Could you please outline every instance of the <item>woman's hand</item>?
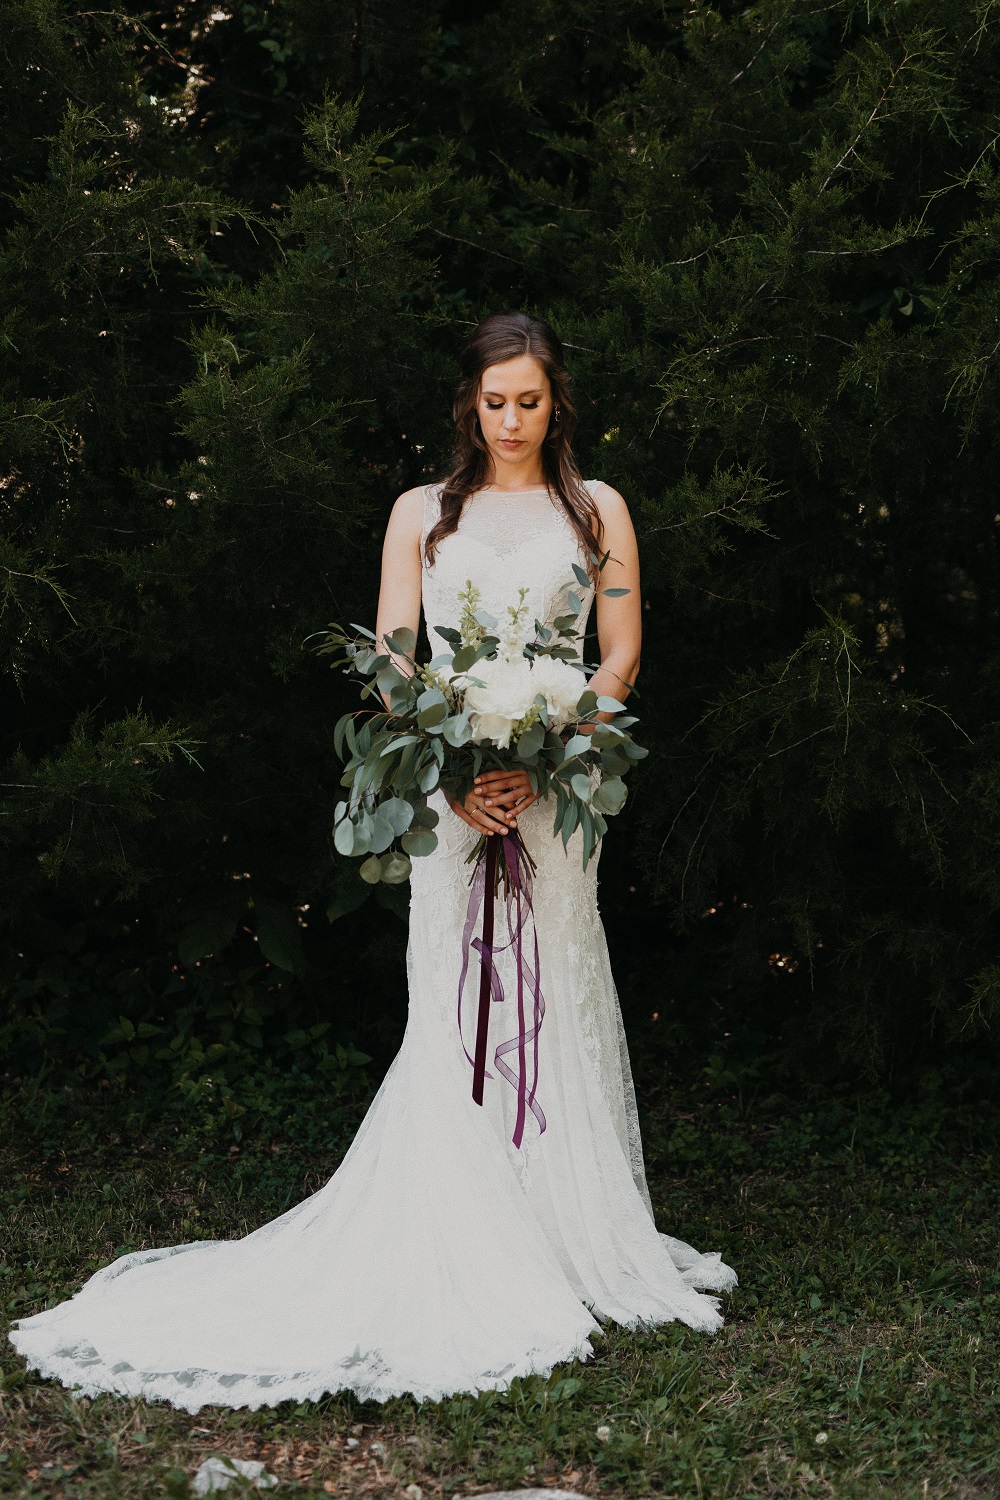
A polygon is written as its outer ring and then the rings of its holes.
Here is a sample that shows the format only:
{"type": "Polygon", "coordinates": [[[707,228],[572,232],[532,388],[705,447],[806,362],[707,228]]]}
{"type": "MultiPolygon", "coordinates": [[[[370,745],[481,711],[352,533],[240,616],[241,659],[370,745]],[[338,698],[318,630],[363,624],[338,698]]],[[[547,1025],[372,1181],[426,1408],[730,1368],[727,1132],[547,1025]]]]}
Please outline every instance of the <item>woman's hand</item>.
{"type": "Polygon", "coordinates": [[[517,816],[538,799],[532,788],[530,776],[527,770],[488,770],[476,777],[474,788],[467,796],[463,804],[449,797],[449,802],[458,817],[479,833],[502,834],[517,826],[517,816]]]}

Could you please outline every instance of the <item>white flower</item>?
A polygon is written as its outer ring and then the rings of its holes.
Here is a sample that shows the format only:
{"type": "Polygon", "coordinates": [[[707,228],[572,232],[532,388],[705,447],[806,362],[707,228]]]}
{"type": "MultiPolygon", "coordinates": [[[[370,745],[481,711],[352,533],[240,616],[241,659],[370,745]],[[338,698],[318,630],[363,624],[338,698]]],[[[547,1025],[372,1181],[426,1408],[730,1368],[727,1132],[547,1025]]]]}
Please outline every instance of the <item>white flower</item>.
{"type": "Polygon", "coordinates": [[[557,729],[576,722],[578,700],[586,688],[586,680],[582,673],[568,662],[549,656],[543,655],[535,658],[532,673],[535,694],[541,693],[545,696],[547,708],[557,729]]]}
{"type": "Polygon", "coordinates": [[[611,1427],[603,1425],[596,1428],[596,1435],[599,1441],[606,1443],[611,1439],[611,1427]]]}
{"type": "Polygon", "coordinates": [[[476,663],[470,675],[479,681],[470,683],[465,692],[465,707],[469,710],[473,742],[489,741],[504,749],[509,746],[514,723],[523,718],[532,704],[538,689],[533,685],[531,665],[522,654],[511,659],[485,659],[476,663]]]}
{"type": "Polygon", "coordinates": [[[825,1431],[821,1431],[816,1434],[815,1439],[816,1444],[823,1445],[828,1442],[829,1434],[825,1431]]]}

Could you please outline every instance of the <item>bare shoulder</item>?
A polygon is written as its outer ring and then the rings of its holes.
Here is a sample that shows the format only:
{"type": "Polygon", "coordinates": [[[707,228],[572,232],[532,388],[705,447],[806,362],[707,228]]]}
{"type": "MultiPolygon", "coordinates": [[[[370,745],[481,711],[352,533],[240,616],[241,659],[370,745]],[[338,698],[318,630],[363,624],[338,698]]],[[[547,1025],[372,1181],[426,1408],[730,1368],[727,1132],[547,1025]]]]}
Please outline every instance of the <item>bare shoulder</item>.
{"type": "Polygon", "coordinates": [[[589,488],[603,525],[607,529],[631,528],[630,514],[624,497],[603,479],[589,482],[589,488]]]}
{"type": "Polygon", "coordinates": [[[400,494],[394,503],[392,515],[394,521],[405,523],[409,522],[419,517],[422,522],[425,491],[425,486],[416,486],[400,494]]]}
{"type": "Polygon", "coordinates": [[[419,539],[423,527],[424,511],[424,486],[418,486],[401,493],[394,503],[388,524],[387,533],[393,539],[408,540],[419,539]]]}

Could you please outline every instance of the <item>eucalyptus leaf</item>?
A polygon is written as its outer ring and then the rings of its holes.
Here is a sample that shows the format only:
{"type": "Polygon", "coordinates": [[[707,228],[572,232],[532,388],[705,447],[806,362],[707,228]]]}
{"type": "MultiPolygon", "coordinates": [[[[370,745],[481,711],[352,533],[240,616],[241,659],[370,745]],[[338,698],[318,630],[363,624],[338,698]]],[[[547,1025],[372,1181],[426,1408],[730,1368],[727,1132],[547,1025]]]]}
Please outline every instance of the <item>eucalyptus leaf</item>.
{"type": "Polygon", "coordinates": [[[383,856],[381,863],[381,877],[383,882],[389,885],[401,884],[409,878],[412,866],[411,861],[407,855],[396,850],[383,856]]]}
{"type": "Polygon", "coordinates": [[[426,732],[431,733],[440,732],[444,722],[448,716],[448,707],[446,703],[432,705],[418,714],[417,721],[420,728],[426,732]]]}
{"type": "Polygon", "coordinates": [[[447,699],[439,689],[432,688],[421,693],[416,702],[417,721],[420,728],[426,730],[438,725],[448,716],[449,710],[447,699]]]}
{"type": "Polygon", "coordinates": [[[393,736],[387,745],[383,747],[380,753],[381,758],[387,756],[401,749],[406,746],[418,743],[421,737],[416,735],[406,735],[402,736],[393,736]]]}
{"type": "Polygon", "coordinates": [[[593,805],[598,811],[612,815],[617,815],[624,805],[627,795],[627,787],[620,777],[610,777],[603,780],[593,796],[593,805]]]}
{"type": "Polygon", "coordinates": [[[576,797],[585,803],[589,803],[593,790],[590,776],[582,772],[578,772],[571,777],[570,784],[576,797]]]}
{"type": "Polygon", "coordinates": [[[376,885],[381,881],[382,875],[381,860],[374,854],[366,859],[361,866],[359,872],[361,879],[371,885],[376,885]]]}
{"type": "Polygon", "coordinates": [[[602,712],[616,713],[624,710],[625,705],[617,699],[609,695],[602,695],[597,698],[597,709],[602,712]]]}
{"type": "Polygon", "coordinates": [[[412,830],[403,836],[402,841],[403,848],[407,854],[416,857],[425,856],[433,853],[437,846],[438,842],[437,834],[430,830],[422,828],[418,830],[412,830]]]}
{"type": "Polygon", "coordinates": [[[606,776],[620,776],[626,774],[631,768],[631,762],[621,749],[615,748],[601,752],[601,767],[606,776]]]}
{"type": "Polygon", "coordinates": [[[350,856],[354,853],[355,835],[355,827],[350,819],[345,818],[337,824],[334,830],[334,845],[338,852],[345,856],[350,856]]]}
{"type": "Polygon", "coordinates": [[[445,740],[452,746],[457,748],[468,742],[472,734],[472,728],[467,711],[461,714],[452,716],[446,719],[442,727],[442,733],[445,740]]]}
{"type": "Polygon", "coordinates": [[[389,824],[396,836],[401,835],[407,831],[413,819],[414,810],[411,804],[402,798],[392,796],[381,803],[379,809],[379,813],[389,824]]]}
{"type": "Polygon", "coordinates": [[[612,598],[625,596],[632,591],[625,588],[607,588],[600,591],[606,597],[612,598]]]}
{"type": "Polygon", "coordinates": [[[385,814],[384,806],[380,806],[376,811],[372,820],[372,831],[369,846],[373,854],[381,854],[390,846],[396,836],[393,826],[385,814]]]}
{"type": "Polygon", "coordinates": [[[440,778],[440,771],[437,762],[432,762],[421,769],[418,778],[418,786],[425,795],[434,790],[440,778]]]}
{"type": "Polygon", "coordinates": [[[394,693],[397,687],[401,687],[407,680],[399,668],[390,662],[387,666],[382,667],[375,679],[376,684],[380,693],[394,693]]]}
{"type": "Polygon", "coordinates": [[[410,627],[398,627],[390,633],[385,631],[383,638],[392,651],[405,656],[412,656],[416,646],[416,635],[410,627]]]}
{"type": "Polygon", "coordinates": [[[369,817],[363,825],[355,824],[353,846],[351,853],[355,858],[369,853],[371,844],[372,830],[371,820],[369,817]]]}
{"type": "Polygon", "coordinates": [[[529,759],[536,755],[544,743],[545,732],[544,727],[539,723],[535,723],[517,739],[517,754],[523,760],[529,759]]]}
{"type": "Polygon", "coordinates": [[[479,653],[477,647],[472,645],[463,647],[455,653],[452,663],[453,672],[460,674],[465,673],[479,660],[479,653]]]}

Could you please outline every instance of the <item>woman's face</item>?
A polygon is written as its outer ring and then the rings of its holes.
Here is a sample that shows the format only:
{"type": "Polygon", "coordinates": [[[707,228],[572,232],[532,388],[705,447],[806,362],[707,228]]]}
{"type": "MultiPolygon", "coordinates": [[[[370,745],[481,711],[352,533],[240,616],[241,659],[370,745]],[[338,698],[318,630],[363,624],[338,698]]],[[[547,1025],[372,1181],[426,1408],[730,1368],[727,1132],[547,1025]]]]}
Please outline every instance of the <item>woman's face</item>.
{"type": "Polygon", "coordinates": [[[477,405],[477,411],[484,439],[498,475],[503,473],[504,466],[535,467],[550,425],[553,403],[549,380],[542,365],[533,355],[523,354],[509,360],[488,367],[483,373],[477,405]]]}

